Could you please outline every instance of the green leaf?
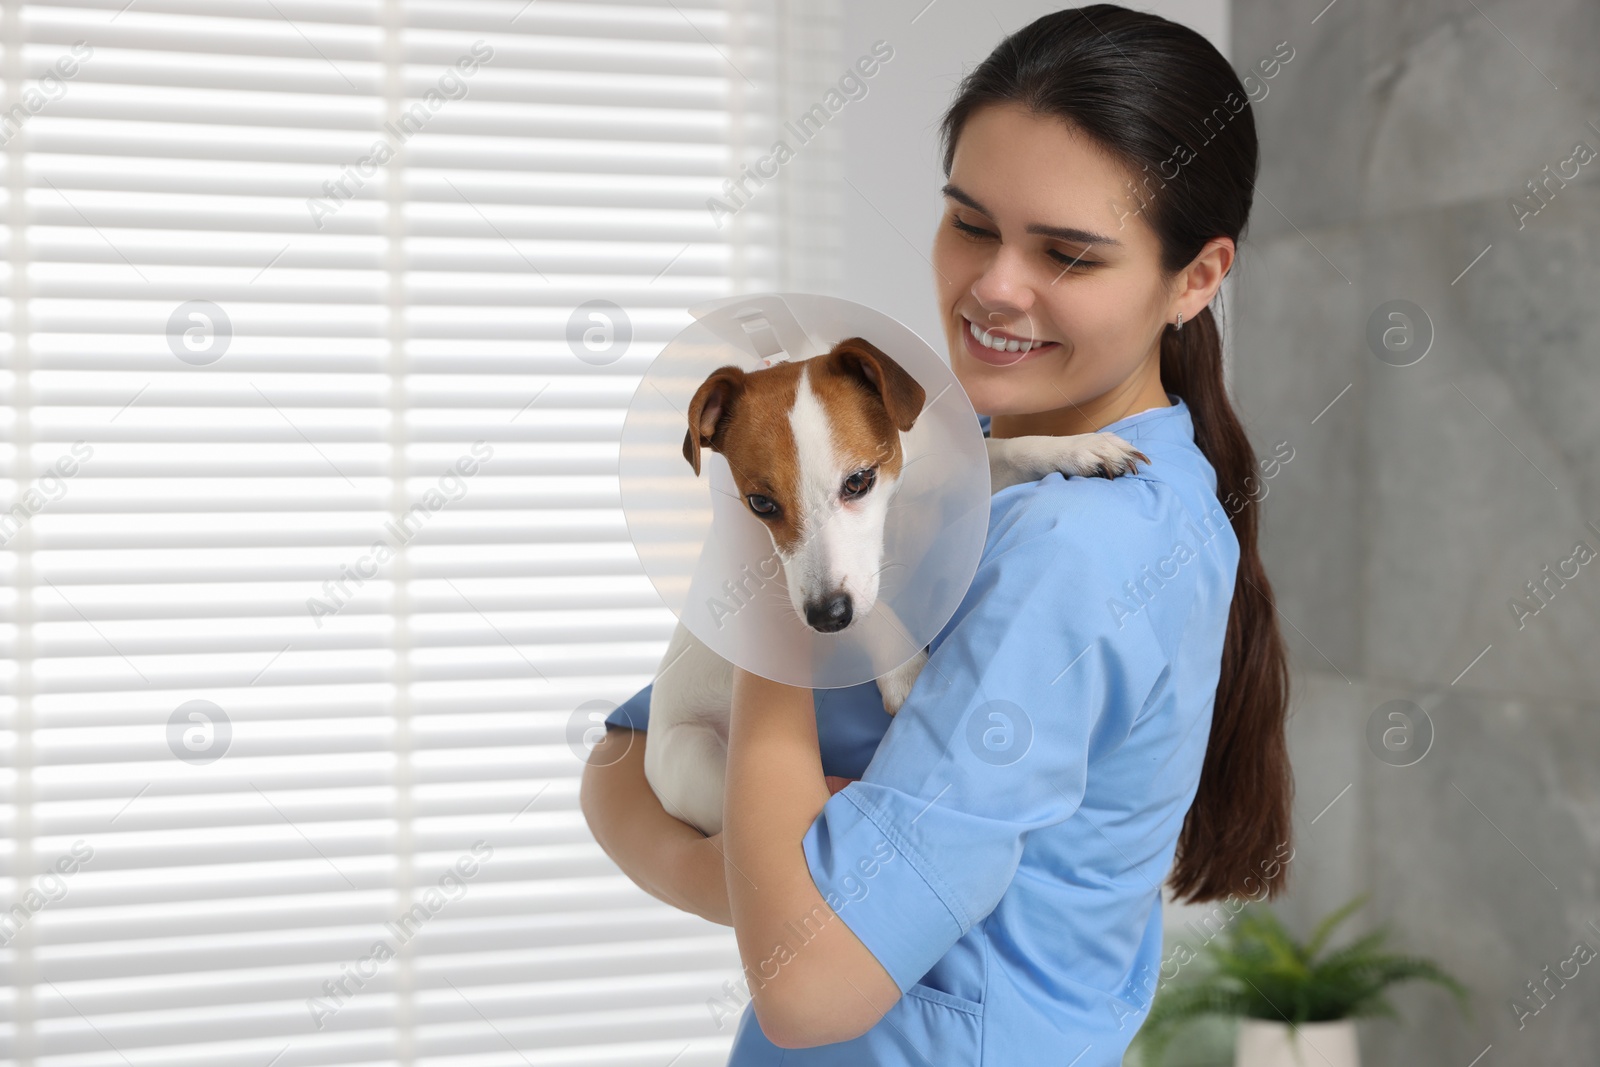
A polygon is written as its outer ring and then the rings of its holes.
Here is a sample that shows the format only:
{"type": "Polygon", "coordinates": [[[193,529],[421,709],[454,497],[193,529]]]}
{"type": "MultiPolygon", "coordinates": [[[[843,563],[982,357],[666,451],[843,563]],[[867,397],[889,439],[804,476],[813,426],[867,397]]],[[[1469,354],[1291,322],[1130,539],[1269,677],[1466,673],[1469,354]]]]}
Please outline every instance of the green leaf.
{"type": "Polygon", "coordinates": [[[1332,933],[1333,929],[1362,906],[1367,900],[1370,894],[1362,893],[1326,917],[1318,924],[1306,946],[1307,958],[1314,958],[1332,933]]]}

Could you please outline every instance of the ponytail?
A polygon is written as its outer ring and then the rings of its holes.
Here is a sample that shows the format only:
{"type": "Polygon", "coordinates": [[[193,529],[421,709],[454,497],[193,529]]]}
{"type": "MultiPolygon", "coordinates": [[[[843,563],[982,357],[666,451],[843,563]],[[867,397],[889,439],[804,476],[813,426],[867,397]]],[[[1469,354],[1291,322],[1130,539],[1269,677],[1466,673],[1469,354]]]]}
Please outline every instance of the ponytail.
{"type": "Polygon", "coordinates": [[[1276,861],[1291,842],[1293,784],[1285,733],[1289,686],[1285,649],[1275,616],[1275,600],[1258,549],[1259,511],[1252,491],[1259,480],[1254,451],[1227,395],[1223,374],[1222,337],[1210,307],[1180,329],[1163,332],[1159,368],[1164,389],[1181,397],[1190,408],[1196,443],[1217,474],[1217,493],[1236,535],[1240,553],[1205,759],[1198,788],[1179,837],[1170,883],[1176,898],[1198,903],[1243,891],[1251,877],[1265,882],[1270,900],[1287,888],[1287,873],[1278,873],[1276,861]]]}

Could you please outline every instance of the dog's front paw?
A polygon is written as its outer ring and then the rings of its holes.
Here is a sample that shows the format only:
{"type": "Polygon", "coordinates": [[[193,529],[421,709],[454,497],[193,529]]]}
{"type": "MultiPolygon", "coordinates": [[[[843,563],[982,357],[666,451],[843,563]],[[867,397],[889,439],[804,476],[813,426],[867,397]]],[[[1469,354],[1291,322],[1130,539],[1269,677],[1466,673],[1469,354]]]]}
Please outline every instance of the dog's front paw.
{"type": "Polygon", "coordinates": [[[914,657],[901,666],[877,679],[886,712],[891,715],[895,715],[909,695],[917,678],[928,661],[927,652],[919,650],[914,657]]]}
{"type": "Polygon", "coordinates": [[[1138,471],[1136,460],[1150,463],[1149,458],[1125,440],[1113,433],[1102,432],[1079,435],[1072,439],[1073,445],[1069,461],[1072,473],[1082,476],[1094,476],[1113,478],[1138,471]]]}
{"type": "Polygon", "coordinates": [[[1035,481],[1054,473],[1070,476],[1097,476],[1111,478],[1137,471],[1136,461],[1150,462],[1148,457],[1115,433],[1097,432],[1065,436],[1037,435],[987,441],[987,449],[990,463],[991,493],[1024,482],[1035,481]]]}

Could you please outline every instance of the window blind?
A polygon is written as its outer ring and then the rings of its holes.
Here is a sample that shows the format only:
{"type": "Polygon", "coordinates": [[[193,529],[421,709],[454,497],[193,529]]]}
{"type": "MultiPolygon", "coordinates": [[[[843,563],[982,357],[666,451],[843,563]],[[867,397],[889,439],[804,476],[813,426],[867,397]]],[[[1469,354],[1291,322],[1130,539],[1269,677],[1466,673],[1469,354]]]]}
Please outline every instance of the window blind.
{"type": "Polygon", "coordinates": [[[647,683],[674,623],[641,571],[618,507],[616,439],[638,376],[699,301],[746,291],[828,286],[834,216],[819,183],[832,166],[825,136],[719,225],[708,206],[834,73],[831,5],[755,0],[314,0],[6,0],[4,11],[2,406],[7,514],[0,517],[1,820],[0,1063],[22,1065],[721,1064],[734,1028],[716,1021],[740,975],[732,931],[659,904],[620,874],[593,841],[576,803],[585,723],[647,683]]]}

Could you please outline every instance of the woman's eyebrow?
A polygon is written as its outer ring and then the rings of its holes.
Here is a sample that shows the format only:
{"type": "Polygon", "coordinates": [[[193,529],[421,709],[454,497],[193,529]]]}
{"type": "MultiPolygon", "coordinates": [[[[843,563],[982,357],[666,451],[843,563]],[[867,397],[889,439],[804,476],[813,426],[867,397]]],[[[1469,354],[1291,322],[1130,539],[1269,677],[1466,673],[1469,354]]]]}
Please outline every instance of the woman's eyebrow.
{"type": "MultiPolygon", "coordinates": [[[[1120,245],[1119,241],[1110,237],[1074,227],[1058,227],[1035,223],[1028,226],[1026,232],[1085,244],[1120,245]]],[[[993,217],[991,212],[963,190],[951,183],[946,183],[941,190],[944,195],[986,215],[993,217]]]]}

